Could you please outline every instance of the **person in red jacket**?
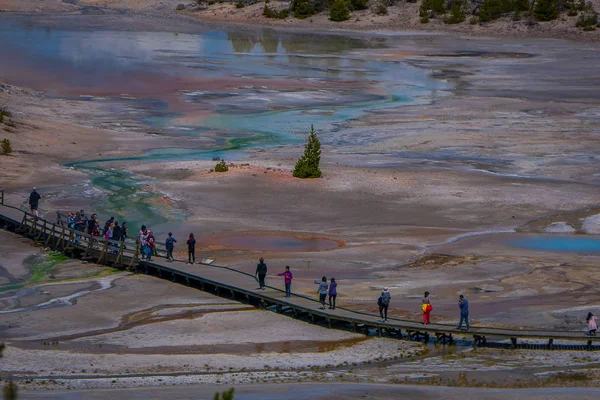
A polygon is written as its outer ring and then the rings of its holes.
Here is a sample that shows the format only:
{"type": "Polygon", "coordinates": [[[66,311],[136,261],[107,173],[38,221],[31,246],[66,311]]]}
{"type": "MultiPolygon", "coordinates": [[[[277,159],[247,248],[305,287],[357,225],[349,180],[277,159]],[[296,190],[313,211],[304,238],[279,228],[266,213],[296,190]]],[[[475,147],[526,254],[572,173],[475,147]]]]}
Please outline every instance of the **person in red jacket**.
{"type": "Polygon", "coordinates": [[[147,246],[148,250],[147,255],[147,261],[151,261],[152,256],[154,255],[155,247],[155,238],[152,232],[153,231],[148,230],[147,241],[147,246]]]}
{"type": "Polygon", "coordinates": [[[284,277],[285,289],[286,293],[285,297],[290,299],[291,295],[291,285],[293,277],[293,276],[288,265],[287,267],[286,265],[284,272],[276,275],[278,276],[282,276],[284,277]]]}

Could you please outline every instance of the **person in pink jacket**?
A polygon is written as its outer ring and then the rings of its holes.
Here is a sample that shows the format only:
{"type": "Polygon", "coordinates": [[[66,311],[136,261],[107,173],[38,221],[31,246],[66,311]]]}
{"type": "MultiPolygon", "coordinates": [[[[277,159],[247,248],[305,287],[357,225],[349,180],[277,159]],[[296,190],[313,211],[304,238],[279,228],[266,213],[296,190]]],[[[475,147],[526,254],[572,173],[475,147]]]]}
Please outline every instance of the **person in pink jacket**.
{"type": "Polygon", "coordinates": [[[285,297],[288,298],[292,297],[291,296],[291,285],[293,277],[289,266],[286,266],[284,272],[276,275],[281,276],[285,277],[284,278],[285,288],[286,293],[285,297]]]}
{"type": "Polygon", "coordinates": [[[588,334],[591,335],[596,335],[597,327],[596,316],[593,315],[593,313],[589,312],[586,321],[588,325],[588,334]]]}

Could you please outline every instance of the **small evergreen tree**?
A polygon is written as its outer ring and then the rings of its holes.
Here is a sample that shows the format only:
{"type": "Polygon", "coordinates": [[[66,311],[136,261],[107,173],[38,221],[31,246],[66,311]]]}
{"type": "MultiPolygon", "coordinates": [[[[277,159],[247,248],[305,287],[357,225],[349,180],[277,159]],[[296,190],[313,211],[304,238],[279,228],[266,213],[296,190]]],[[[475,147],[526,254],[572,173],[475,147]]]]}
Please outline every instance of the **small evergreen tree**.
{"type": "Polygon", "coordinates": [[[228,167],[225,160],[221,160],[216,164],[215,169],[214,167],[215,172],[226,172],[228,171],[228,167]]]}
{"type": "Polygon", "coordinates": [[[292,0],[291,6],[291,10],[293,13],[294,17],[300,19],[304,19],[313,15],[317,12],[313,4],[308,0],[292,0]]]}
{"type": "Polygon", "coordinates": [[[388,7],[385,0],[379,0],[375,5],[374,10],[377,15],[387,15],[388,13],[388,7]]]}
{"type": "Polygon", "coordinates": [[[368,0],[351,0],[351,5],[354,11],[355,10],[363,10],[368,8],[367,5],[368,0]]]}
{"type": "Polygon", "coordinates": [[[534,15],[536,20],[541,21],[550,21],[556,19],[558,16],[558,8],[555,0],[537,0],[534,10],[534,15]]]}
{"type": "Polygon", "coordinates": [[[501,0],[484,0],[479,13],[479,17],[480,21],[485,22],[491,21],[499,18],[503,14],[504,10],[504,6],[501,0]]]}
{"type": "Polygon", "coordinates": [[[454,2],[454,3],[451,7],[450,11],[451,11],[450,15],[443,20],[447,24],[457,24],[463,22],[466,18],[466,14],[464,10],[463,4],[460,2],[454,2]]]}
{"type": "Polygon", "coordinates": [[[2,153],[5,154],[9,154],[12,152],[12,148],[9,140],[5,138],[6,139],[3,139],[1,143],[2,153]]]}
{"type": "Polygon", "coordinates": [[[420,7],[419,12],[421,17],[428,16],[430,10],[438,14],[445,14],[446,10],[444,0],[423,0],[420,7]]]}
{"type": "Polygon", "coordinates": [[[350,12],[348,8],[348,4],[346,0],[336,0],[333,4],[330,9],[329,18],[332,21],[336,21],[338,22],[348,20],[350,17],[350,12]]]}
{"type": "Polygon", "coordinates": [[[4,387],[3,390],[3,399],[6,400],[16,400],[18,392],[17,386],[13,381],[11,377],[10,379],[4,387]]]}
{"type": "Polygon", "coordinates": [[[322,173],[319,167],[321,155],[320,142],[312,125],[311,124],[307,145],[306,143],[304,153],[302,156],[297,162],[292,175],[297,178],[321,178],[322,173]]]}
{"type": "Polygon", "coordinates": [[[581,11],[581,13],[576,24],[577,27],[584,28],[593,28],[598,22],[598,17],[592,3],[588,2],[581,11]]]}
{"type": "Polygon", "coordinates": [[[213,400],[234,400],[234,392],[235,392],[234,388],[232,388],[222,393],[216,392],[213,398],[213,400]]]}

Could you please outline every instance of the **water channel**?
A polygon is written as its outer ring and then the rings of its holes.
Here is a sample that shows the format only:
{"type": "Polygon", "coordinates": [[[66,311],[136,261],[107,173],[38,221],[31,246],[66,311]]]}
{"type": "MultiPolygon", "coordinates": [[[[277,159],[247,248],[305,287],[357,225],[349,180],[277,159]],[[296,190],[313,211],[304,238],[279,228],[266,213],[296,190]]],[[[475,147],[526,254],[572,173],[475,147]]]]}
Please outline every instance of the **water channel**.
{"type": "Polygon", "coordinates": [[[104,112],[90,118],[89,125],[120,131],[149,133],[177,138],[178,146],[151,148],[140,154],[115,158],[92,157],[66,165],[89,173],[91,187],[99,188],[108,193],[96,210],[137,224],[141,222],[155,224],[182,220],[183,216],[156,206],[152,201],[152,195],[140,189],[143,182],[120,167],[113,168],[113,163],[209,159],[222,156],[230,160],[244,158],[247,151],[299,144],[303,141],[310,125],[315,124],[324,143],[342,143],[349,139],[337,134],[344,123],[376,110],[430,102],[452,86],[449,82],[433,78],[431,72],[397,60],[387,60],[369,56],[369,51],[391,47],[390,38],[280,32],[268,29],[247,31],[237,28],[199,28],[196,34],[90,28],[74,19],[58,27],[45,27],[24,19],[5,19],[0,23],[0,47],[12,55],[0,64],[0,75],[8,82],[45,91],[45,95],[92,103],[104,112]]]}

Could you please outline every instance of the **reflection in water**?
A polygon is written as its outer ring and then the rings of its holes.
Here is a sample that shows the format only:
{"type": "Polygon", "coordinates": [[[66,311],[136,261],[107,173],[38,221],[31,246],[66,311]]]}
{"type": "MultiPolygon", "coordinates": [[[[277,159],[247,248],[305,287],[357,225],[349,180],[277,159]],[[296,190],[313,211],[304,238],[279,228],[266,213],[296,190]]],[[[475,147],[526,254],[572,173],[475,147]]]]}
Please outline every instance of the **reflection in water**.
{"type": "Polygon", "coordinates": [[[236,235],[217,238],[214,241],[219,244],[238,249],[248,249],[264,251],[297,251],[301,252],[308,251],[320,251],[334,249],[339,247],[339,243],[335,241],[321,238],[298,238],[287,236],[265,235],[236,235]]]}
{"type": "Polygon", "coordinates": [[[505,242],[512,246],[532,250],[556,252],[569,252],[585,254],[600,254],[600,237],[578,236],[548,235],[518,235],[518,238],[510,238],[505,242]]]}
{"type": "Polygon", "coordinates": [[[93,184],[110,193],[102,209],[117,211],[124,218],[138,222],[150,218],[157,223],[181,217],[166,207],[156,206],[156,198],[140,189],[140,183],[128,174],[107,169],[113,161],[160,161],[207,159],[227,153],[227,159],[242,158],[247,150],[299,144],[311,123],[315,125],[324,144],[346,146],[378,138],[338,134],[344,123],[376,110],[431,101],[436,90],[446,90],[448,85],[431,77],[428,72],[401,62],[382,61],[367,55],[372,49],[389,46],[389,39],[316,34],[302,34],[263,29],[202,30],[195,34],[79,29],[75,23],[67,27],[52,30],[5,18],[0,25],[0,48],[12,55],[0,62],[0,76],[12,83],[44,90],[49,95],[64,96],[91,102],[103,112],[93,114],[91,122],[112,129],[121,122],[132,130],[197,139],[180,148],[156,148],[141,156],[75,162],[68,165],[89,172],[93,184]],[[132,213],[124,209],[125,204],[137,207],[132,213]]]}

